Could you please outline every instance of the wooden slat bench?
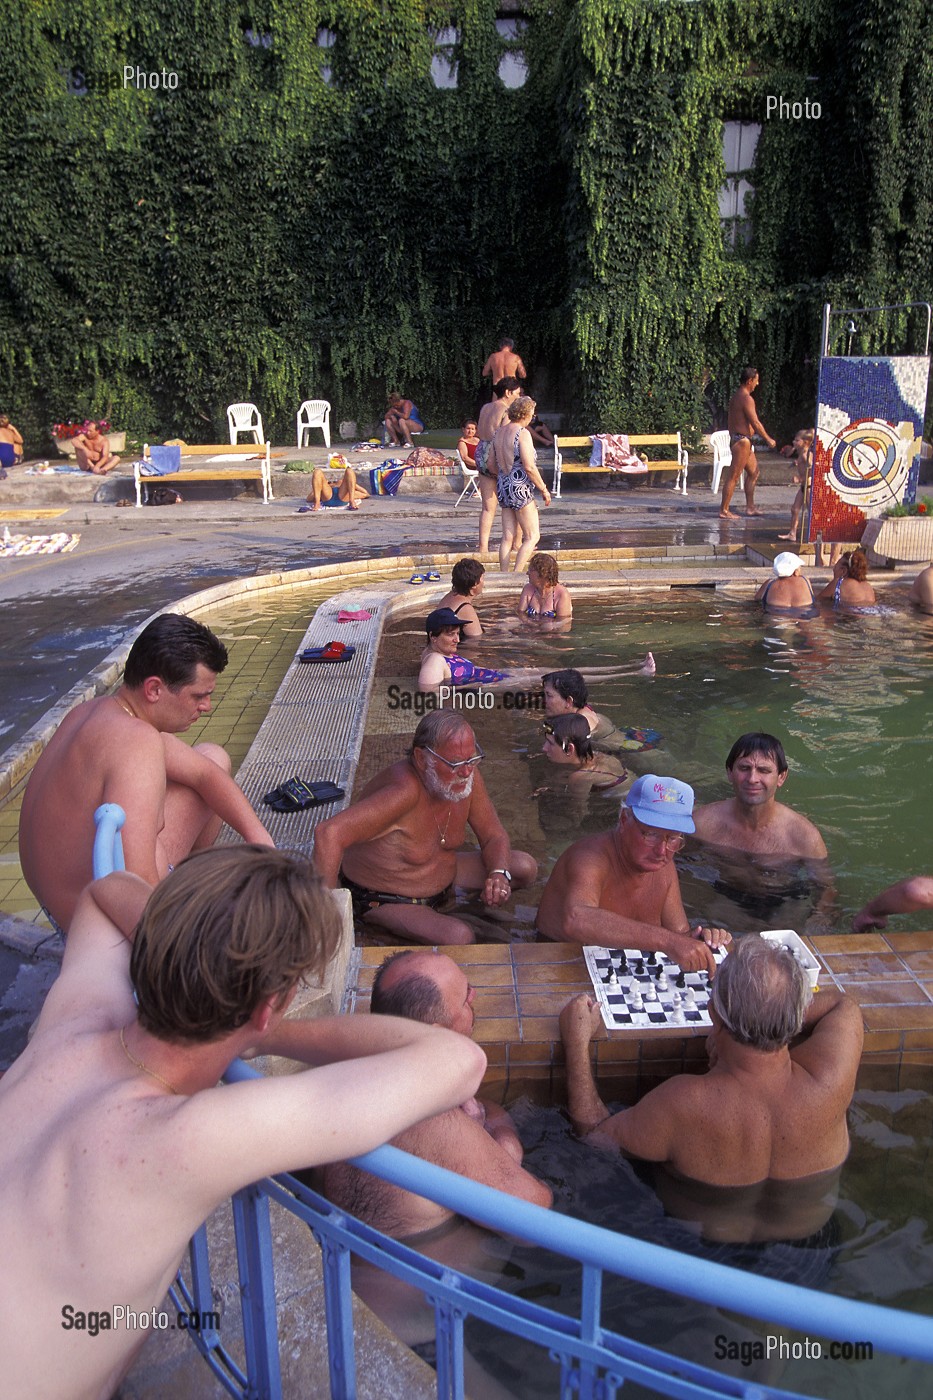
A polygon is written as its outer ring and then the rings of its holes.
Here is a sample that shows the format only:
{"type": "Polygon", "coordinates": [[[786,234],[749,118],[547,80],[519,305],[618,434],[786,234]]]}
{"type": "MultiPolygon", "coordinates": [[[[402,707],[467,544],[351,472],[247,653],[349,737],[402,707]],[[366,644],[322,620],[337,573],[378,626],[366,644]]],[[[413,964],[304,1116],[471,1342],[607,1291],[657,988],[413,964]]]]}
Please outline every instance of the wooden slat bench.
{"type": "MultiPolygon", "coordinates": [[[[265,444],[240,444],[186,445],[181,448],[182,465],[179,471],[160,476],[143,475],[139,462],[133,464],[137,507],[143,506],[143,490],[148,485],[163,484],[173,486],[182,482],[256,480],[262,483],[264,505],[273,501],[271,470],[271,445],[265,444]],[[186,463],[186,458],[225,458],[234,456],[243,458],[243,463],[225,461],[207,462],[203,467],[186,463]]],[[[144,457],[147,461],[150,456],[148,442],[144,447],[144,457]]]]}
{"type": "MultiPolygon", "coordinates": [[[[648,447],[675,447],[677,460],[648,460],[645,471],[672,471],[677,473],[674,489],[686,495],[689,460],[687,451],[683,448],[681,432],[666,434],[629,435],[629,442],[632,449],[648,447]]],[[[562,451],[566,449],[593,448],[593,435],[559,437],[555,435],[552,493],[555,498],[560,498],[562,476],[566,473],[598,473],[613,474],[611,468],[606,466],[591,466],[587,463],[563,463],[562,451]]]]}

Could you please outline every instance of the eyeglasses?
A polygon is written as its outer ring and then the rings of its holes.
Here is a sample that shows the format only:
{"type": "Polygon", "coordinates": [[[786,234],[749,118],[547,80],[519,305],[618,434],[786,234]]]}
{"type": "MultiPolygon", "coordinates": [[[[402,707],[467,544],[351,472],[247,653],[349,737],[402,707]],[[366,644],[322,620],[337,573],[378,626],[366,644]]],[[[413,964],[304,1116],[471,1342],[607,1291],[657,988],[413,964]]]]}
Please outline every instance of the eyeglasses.
{"type": "Polygon", "coordinates": [[[546,722],[542,722],[542,731],[547,736],[553,736],[555,732],[553,725],[546,722]]]}
{"type": "Polygon", "coordinates": [[[450,761],[429,747],[425,746],[424,751],[430,754],[452,771],[463,768],[473,767],[482,762],[485,757],[485,753],[478,747],[476,752],[473,756],[463,760],[457,761],[450,761]]]}
{"type": "Polygon", "coordinates": [[[643,826],[638,820],[633,818],[635,827],[642,840],[646,843],[656,848],[665,848],[675,852],[683,848],[686,838],[681,834],[643,826]]]}

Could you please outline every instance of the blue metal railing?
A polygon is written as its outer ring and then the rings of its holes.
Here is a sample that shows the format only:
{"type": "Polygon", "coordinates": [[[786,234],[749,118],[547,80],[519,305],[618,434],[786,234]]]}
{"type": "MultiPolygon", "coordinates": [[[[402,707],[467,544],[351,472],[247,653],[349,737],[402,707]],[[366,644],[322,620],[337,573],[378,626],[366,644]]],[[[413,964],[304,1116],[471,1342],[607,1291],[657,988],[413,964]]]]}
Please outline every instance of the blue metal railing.
{"type": "MultiPolygon", "coordinates": [[[[498,1232],[518,1237],[577,1261],[583,1269],[579,1317],[566,1316],[463,1275],[420,1254],[345,1214],[289,1175],[261,1180],[232,1197],[244,1330],[245,1372],[222,1344],[216,1329],[189,1334],[220,1382],[238,1400],[279,1400],[283,1393],[279,1361],[269,1202],[274,1201],[307,1223],[321,1246],[332,1400],[354,1400],[357,1394],[349,1258],[353,1253],[424,1292],[435,1311],[438,1398],[464,1400],[463,1324],[470,1315],[543,1347],[560,1366],[560,1400],[612,1400],[625,1380],[634,1380],[660,1394],[684,1398],[711,1396],[799,1400],[798,1393],[728,1376],[604,1329],[600,1322],[603,1276],[606,1272],[703,1303],[812,1334],[817,1325],[823,1337],[872,1343],[874,1350],[933,1363],[933,1319],[809,1290],[647,1243],[537,1207],[386,1146],[354,1159],[353,1164],[498,1232]]],[[[214,1311],[205,1227],[190,1242],[191,1285],[179,1275],[170,1294],[178,1307],[204,1315],[214,1311]]],[[[114,867],[123,813],[104,808],[95,849],[95,875],[114,867]]],[[[229,1082],[262,1077],[242,1061],[234,1061],[224,1078],[229,1082]]]]}

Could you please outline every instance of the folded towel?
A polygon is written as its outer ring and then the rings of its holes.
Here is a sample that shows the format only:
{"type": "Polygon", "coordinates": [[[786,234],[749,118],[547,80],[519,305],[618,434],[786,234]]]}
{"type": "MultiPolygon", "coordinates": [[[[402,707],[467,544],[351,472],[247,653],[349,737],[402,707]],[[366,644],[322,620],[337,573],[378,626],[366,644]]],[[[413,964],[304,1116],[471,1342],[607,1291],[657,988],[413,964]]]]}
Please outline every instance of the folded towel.
{"type": "Polygon", "coordinates": [[[355,621],[371,620],[372,614],[368,610],[364,609],[353,611],[342,609],[338,612],[337,621],[340,623],[355,621]]]}

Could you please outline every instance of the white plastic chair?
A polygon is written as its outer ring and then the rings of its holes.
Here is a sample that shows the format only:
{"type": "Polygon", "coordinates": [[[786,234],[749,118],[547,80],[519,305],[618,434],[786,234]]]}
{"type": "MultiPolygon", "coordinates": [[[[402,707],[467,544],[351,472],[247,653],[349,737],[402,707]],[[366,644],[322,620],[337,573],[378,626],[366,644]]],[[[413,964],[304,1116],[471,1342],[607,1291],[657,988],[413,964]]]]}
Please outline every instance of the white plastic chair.
{"type": "Polygon", "coordinates": [[[265,441],[261,416],[255,404],[244,402],[228,405],[226,410],[229,428],[231,445],[237,445],[239,433],[249,433],[259,445],[265,441]]]}
{"type": "Polygon", "coordinates": [[[319,400],[307,400],[302,403],[297,415],[297,445],[300,450],[310,441],[310,428],[315,427],[321,427],[323,433],[324,445],[329,448],[331,443],[329,422],[331,407],[329,401],[319,400]]]}
{"type": "MultiPolygon", "coordinates": [[[[711,483],[711,489],[714,494],[718,492],[721,478],[723,471],[731,465],[732,457],[730,434],[728,430],[720,430],[710,434],[710,441],[713,451],[713,463],[711,483]]],[[[744,470],[740,477],[739,484],[740,490],[744,483],[744,470]]]]}
{"type": "Polygon", "coordinates": [[[472,495],[478,498],[480,494],[477,487],[478,471],[469,462],[458,449],[458,453],[464,485],[460,495],[455,504],[455,510],[464,498],[472,495]]]}

